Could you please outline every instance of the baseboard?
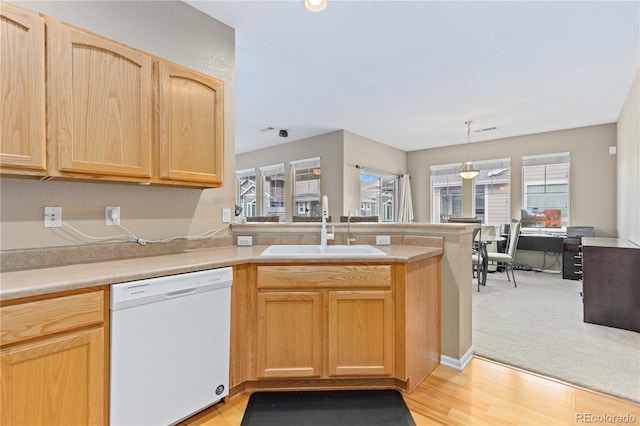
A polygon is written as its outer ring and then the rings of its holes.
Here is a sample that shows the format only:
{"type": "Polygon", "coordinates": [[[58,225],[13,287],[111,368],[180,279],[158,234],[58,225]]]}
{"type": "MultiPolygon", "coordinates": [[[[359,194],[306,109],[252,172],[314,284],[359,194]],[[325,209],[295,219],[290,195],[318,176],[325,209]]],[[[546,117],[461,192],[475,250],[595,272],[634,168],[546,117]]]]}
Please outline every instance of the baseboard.
{"type": "Polygon", "coordinates": [[[440,363],[445,366],[453,368],[459,371],[462,371],[472,359],[474,354],[474,346],[472,345],[463,356],[459,359],[457,359],[443,355],[441,355],[440,363]]]}

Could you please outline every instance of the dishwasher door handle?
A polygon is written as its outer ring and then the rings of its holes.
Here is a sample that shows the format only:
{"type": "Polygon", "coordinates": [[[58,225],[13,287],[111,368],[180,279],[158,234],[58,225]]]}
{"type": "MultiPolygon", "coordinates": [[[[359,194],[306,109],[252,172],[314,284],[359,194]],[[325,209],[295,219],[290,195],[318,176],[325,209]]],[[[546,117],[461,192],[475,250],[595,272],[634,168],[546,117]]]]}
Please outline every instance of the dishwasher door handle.
{"type": "Polygon", "coordinates": [[[186,295],[186,294],[195,293],[196,289],[197,288],[187,288],[189,289],[184,289],[165,293],[165,298],[169,298],[186,295]]]}

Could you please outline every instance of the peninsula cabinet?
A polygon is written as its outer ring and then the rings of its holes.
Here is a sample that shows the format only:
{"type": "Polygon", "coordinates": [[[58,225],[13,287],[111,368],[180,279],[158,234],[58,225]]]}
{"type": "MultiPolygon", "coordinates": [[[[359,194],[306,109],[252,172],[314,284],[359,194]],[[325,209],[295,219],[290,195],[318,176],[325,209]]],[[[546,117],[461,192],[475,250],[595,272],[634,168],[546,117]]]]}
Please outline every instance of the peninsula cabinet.
{"type": "Polygon", "coordinates": [[[8,425],[53,425],[107,424],[108,414],[107,404],[108,390],[108,333],[107,329],[108,307],[107,288],[101,287],[39,298],[5,301],[0,307],[1,323],[0,357],[1,365],[0,423],[8,425]]]}
{"type": "Polygon", "coordinates": [[[49,87],[51,96],[49,104],[51,175],[100,179],[120,179],[138,181],[148,181],[151,176],[152,134],[152,103],[153,99],[152,58],[147,54],[65,24],[53,19],[48,19],[49,68],[49,87]]]}
{"type": "Polygon", "coordinates": [[[282,377],[391,375],[393,371],[393,307],[391,293],[392,278],[391,265],[286,265],[278,266],[265,265],[257,267],[258,308],[258,377],[282,377]]]}
{"type": "Polygon", "coordinates": [[[412,391],[440,362],[440,256],[409,263],[331,263],[249,264],[235,267],[236,285],[232,296],[231,365],[230,394],[255,389],[324,389],[345,386],[349,388],[395,388],[412,391]]]}
{"type": "Polygon", "coordinates": [[[0,134],[0,172],[5,173],[42,176],[46,175],[45,116],[45,28],[44,19],[37,14],[2,2],[0,6],[0,75],[1,113],[0,134]]]}

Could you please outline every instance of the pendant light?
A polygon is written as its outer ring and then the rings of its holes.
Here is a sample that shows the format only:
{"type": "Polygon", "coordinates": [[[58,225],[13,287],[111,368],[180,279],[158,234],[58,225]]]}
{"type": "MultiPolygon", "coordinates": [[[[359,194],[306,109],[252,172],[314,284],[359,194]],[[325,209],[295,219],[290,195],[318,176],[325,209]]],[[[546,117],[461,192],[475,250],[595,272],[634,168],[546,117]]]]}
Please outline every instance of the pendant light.
{"type": "MultiPolygon", "coordinates": [[[[466,161],[458,173],[463,179],[473,179],[478,175],[480,171],[475,167],[471,161],[466,161]]],[[[468,126],[467,136],[468,136],[467,140],[467,144],[471,143],[470,142],[470,126],[473,121],[468,121],[464,123],[468,126]]]]}
{"type": "Polygon", "coordinates": [[[327,5],[327,0],[305,0],[304,3],[307,10],[314,12],[319,12],[325,9],[327,5]]]}

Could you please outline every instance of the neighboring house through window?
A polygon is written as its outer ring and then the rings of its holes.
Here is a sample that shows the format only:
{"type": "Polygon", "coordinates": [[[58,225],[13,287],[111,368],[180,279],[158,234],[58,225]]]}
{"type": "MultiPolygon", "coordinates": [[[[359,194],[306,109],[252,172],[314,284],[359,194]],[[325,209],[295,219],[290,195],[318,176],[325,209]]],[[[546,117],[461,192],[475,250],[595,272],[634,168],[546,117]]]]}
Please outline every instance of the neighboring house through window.
{"type": "Polygon", "coordinates": [[[462,165],[460,162],[455,164],[435,165],[430,167],[432,200],[431,205],[431,223],[447,223],[449,217],[462,217],[462,179],[458,173],[462,165]]]}
{"type": "Polygon", "coordinates": [[[391,174],[386,175],[380,174],[374,174],[370,172],[361,172],[360,177],[360,216],[378,216],[379,222],[394,222],[396,212],[397,198],[398,176],[391,174]]]}
{"type": "Polygon", "coordinates": [[[285,213],[285,205],[284,201],[285,187],[285,183],[284,164],[278,164],[260,168],[262,183],[263,200],[262,211],[262,216],[278,216],[284,219],[285,213]]]}
{"type": "Polygon", "coordinates": [[[293,185],[293,193],[294,215],[312,217],[321,217],[321,195],[320,191],[321,187],[321,162],[319,157],[290,162],[293,185]]]}
{"type": "Polygon", "coordinates": [[[255,169],[246,169],[242,170],[236,171],[236,181],[237,185],[236,189],[237,193],[236,198],[236,203],[242,207],[242,211],[240,215],[247,217],[256,215],[256,174],[255,169]]]}

